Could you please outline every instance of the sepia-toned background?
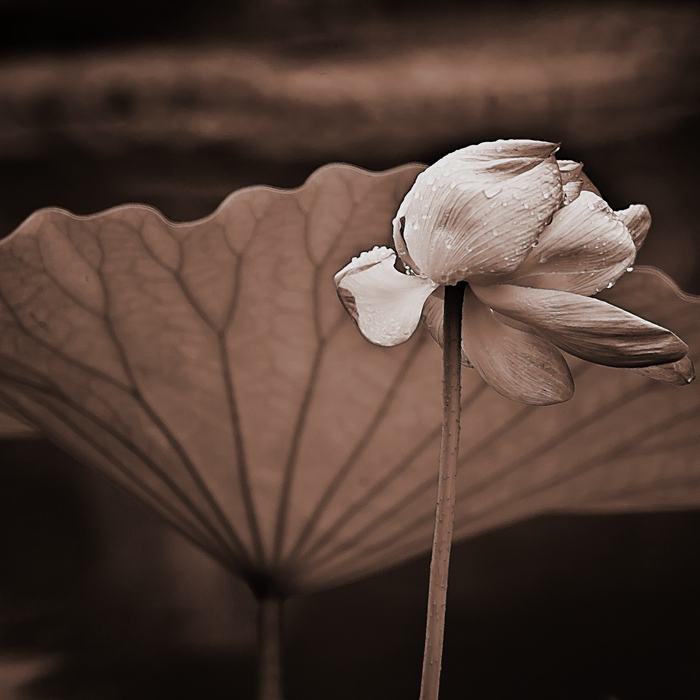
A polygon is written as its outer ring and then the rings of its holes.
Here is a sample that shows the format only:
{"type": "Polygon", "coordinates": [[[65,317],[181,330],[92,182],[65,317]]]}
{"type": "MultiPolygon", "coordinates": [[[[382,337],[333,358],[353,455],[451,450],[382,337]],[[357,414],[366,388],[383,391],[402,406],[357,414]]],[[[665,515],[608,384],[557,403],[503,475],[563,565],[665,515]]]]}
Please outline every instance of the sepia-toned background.
{"type": "MultiPolygon", "coordinates": [[[[615,209],[643,201],[652,210],[653,228],[637,262],[664,268],[686,291],[700,293],[700,201],[698,194],[700,11],[685,3],[575,3],[401,2],[394,0],[202,0],[177,4],[151,0],[93,3],[76,0],[0,0],[0,237],[8,234],[36,208],[56,205],[84,215],[133,200],[154,205],[176,221],[202,218],[235,188],[258,183],[295,188],[323,163],[342,160],[377,171],[410,161],[431,162],[450,151],[480,140],[514,137],[561,141],[561,157],[584,161],[586,171],[615,209]]],[[[253,600],[247,590],[136,505],[46,441],[18,437],[0,442],[0,698],[46,700],[253,698],[253,600]]],[[[454,548],[442,698],[508,698],[619,700],[692,697],[700,692],[700,562],[700,513],[674,513],[615,516],[545,516],[484,535],[454,548]]],[[[286,634],[286,680],[290,700],[417,697],[428,568],[427,558],[371,579],[289,602],[286,634]]]]}

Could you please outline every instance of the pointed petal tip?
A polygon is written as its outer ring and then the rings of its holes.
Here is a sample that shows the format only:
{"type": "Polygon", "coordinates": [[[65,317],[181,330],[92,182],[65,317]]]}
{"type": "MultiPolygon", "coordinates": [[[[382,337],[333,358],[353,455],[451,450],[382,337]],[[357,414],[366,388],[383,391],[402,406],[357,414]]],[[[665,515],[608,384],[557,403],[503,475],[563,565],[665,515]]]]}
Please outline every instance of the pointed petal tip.
{"type": "Polygon", "coordinates": [[[693,382],[696,376],[694,365],[691,359],[687,355],[675,362],[632,369],[635,373],[648,378],[678,386],[685,386],[693,382]]]}

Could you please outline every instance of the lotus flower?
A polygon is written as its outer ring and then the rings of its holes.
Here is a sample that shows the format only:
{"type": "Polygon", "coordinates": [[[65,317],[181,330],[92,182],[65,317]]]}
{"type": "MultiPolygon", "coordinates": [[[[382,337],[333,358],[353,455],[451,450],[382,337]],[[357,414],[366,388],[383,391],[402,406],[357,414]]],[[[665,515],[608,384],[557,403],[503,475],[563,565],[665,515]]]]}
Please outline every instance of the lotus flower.
{"type": "Polygon", "coordinates": [[[556,160],[556,144],[538,141],[508,140],[470,146],[449,154],[421,173],[403,200],[393,221],[394,243],[406,271],[396,269],[396,252],[380,246],[355,258],[334,276],[339,297],[366,339],[380,346],[394,346],[409,339],[422,318],[435,339],[442,343],[442,315],[441,286],[467,281],[463,304],[462,360],[502,395],[524,404],[544,405],[570,400],[575,389],[570,369],[560,350],[597,364],[634,369],[654,379],[685,385],[695,376],[686,344],[670,331],[592,296],[612,286],[631,266],[651,224],[650,214],[644,205],[633,205],[622,211],[613,211],[584,174],[580,163],[556,160]]]}

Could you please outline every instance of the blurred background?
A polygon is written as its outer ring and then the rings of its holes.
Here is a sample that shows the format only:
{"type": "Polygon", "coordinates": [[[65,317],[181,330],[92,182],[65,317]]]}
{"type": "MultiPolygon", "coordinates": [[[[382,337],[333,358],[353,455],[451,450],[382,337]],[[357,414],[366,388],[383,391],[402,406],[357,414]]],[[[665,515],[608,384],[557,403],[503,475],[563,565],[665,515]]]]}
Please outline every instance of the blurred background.
{"type": "MultiPolygon", "coordinates": [[[[556,3],[365,0],[186,0],[175,6],[162,0],[122,0],[119,4],[68,0],[0,0],[0,237],[8,234],[36,208],[56,205],[84,215],[133,200],[154,205],[175,221],[205,217],[235,188],[257,183],[296,188],[318,165],[340,160],[378,171],[411,161],[431,162],[454,149],[486,139],[516,137],[561,141],[561,157],[584,161],[587,172],[614,208],[645,202],[655,223],[637,262],[662,267],[688,292],[700,293],[698,159],[700,115],[700,9],[675,2],[556,3]]],[[[254,697],[254,606],[249,592],[134,503],[46,441],[16,437],[0,441],[0,698],[10,700],[214,699],[254,697]]],[[[700,697],[700,512],[618,516],[543,516],[457,545],[452,570],[442,698],[620,700],[700,697]]],[[[286,635],[286,679],[289,700],[418,697],[428,570],[427,557],[384,575],[289,602],[286,635]]]]}

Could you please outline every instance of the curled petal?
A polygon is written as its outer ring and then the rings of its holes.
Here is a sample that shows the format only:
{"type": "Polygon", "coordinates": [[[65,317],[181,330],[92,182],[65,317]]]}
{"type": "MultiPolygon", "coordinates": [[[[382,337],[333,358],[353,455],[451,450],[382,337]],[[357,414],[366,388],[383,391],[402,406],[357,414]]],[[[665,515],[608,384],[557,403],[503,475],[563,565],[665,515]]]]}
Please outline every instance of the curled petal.
{"type": "Polygon", "coordinates": [[[551,223],[543,231],[536,246],[518,269],[509,279],[519,285],[562,290],[584,295],[592,295],[607,287],[611,287],[633,262],[636,254],[635,244],[623,219],[613,212],[603,199],[589,191],[582,191],[575,201],[556,212],[551,223]]]}
{"type": "Polygon", "coordinates": [[[554,153],[558,146],[546,142],[513,140],[481,144],[467,147],[446,156],[420,174],[399,208],[394,224],[394,236],[397,249],[411,267],[440,284],[451,284],[483,275],[501,274],[514,270],[525,257],[547,221],[562,204],[563,199],[560,173],[554,153]]]}
{"type": "Polygon", "coordinates": [[[622,222],[626,225],[629,231],[636,249],[639,250],[645,239],[651,225],[651,216],[648,208],[644,205],[637,204],[631,206],[624,210],[618,211],[617,215],[622,222]]]}
{"type": "Polygon", "coordinates": [[[507,316],[530,326],[541,335],[562,349],[585,360],[604,365],[620,367],[644,367],[674,362],[683,358],[689,352],[686,344],[670,331],[601,300],[561,291],[503,284],[486,287],[474,287],[475,294],[491,308],[507,316]]]}
{"type": "MultiPolygon", "coordinates": [[[[442,296],[438,296],[442,291],[442,287],[433,293],[427,300],[423,308],[422,320],[433,339],[443,348],[444,303],[442,296]]],[[[469,359],[464,346],[464,342],[462,342],[461,364],[471,368],[473,366],[469,359]]]]}
{"type": "Polygon", "coordinates": [[[394,266],[396,255],[393,250],[383,247],[376,247],[370,251],[362,254],[337,273],[334,278],[339,298],[365,338],[375,344],[383,346],[394,346],[406,341],[413,333],[418,325],[426,298],[433,292],[437,285],[427,279],[399,272],[394,266]]]}
{"type": "Polygon", "coordinates": [[[684,386],[692,382],[695,377],[695,371],[692,360],[687,356],[675,362],[646,367],[636,368],[631,368],[632,371],[648,378],[680,386],[684,386]]]}
{"type": "Polygon", "coordinates": [[[533,405],[548,405],[566,401],[574,395],[574,385],[570,370],[564,358],[553,344],[535,334],[516,329],[500,322],[489,308],[482,303],[469,289],[465,295],[463,311],[463,345],[474,367],[483,379],[501,395],[518,402],[533,405]]]}

